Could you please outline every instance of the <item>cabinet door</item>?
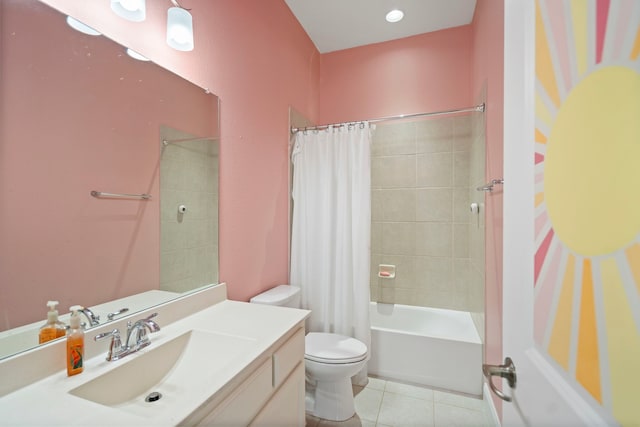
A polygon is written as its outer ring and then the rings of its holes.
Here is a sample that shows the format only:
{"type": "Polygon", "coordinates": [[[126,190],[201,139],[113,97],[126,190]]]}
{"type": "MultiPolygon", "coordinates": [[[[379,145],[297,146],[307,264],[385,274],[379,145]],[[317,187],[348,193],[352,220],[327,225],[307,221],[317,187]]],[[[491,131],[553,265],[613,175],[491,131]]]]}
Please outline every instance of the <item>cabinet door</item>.
{"type": "Polygon", "coordinates": [[[294,427],[292,426],[303,427],[305,424],[305,409],[304,405],[305,395],[305,377],[304,362],[300,362],[286,380],[252,422],[249,426],[256,427],[294,427]]]}
{"type": "Polygon", "coordinates": [[[304,328],[300,328],[273,354],[273,387],[278,388],[283,381],[288,377],[290,373],[304,357],[305,335],[304,328]]]}
{"type": "Polygon", "coordinates": [[[197,424],[200,426],[243,426],[248,425],[252,418],[260,409],[267,400],[271,393],[272,389],[272,361],[268,358],[255,372],[215,409],[201,421],[197,424]]]}

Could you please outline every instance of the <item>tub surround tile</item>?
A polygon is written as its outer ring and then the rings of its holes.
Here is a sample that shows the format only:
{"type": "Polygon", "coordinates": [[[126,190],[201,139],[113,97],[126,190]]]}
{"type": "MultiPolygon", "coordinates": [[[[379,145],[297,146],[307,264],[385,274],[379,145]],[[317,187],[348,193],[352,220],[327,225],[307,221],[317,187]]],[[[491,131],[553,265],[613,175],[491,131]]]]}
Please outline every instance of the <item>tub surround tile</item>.
{"type": "Polygon", "coordinates": [[[436,290],[450,292],[452,291],[453,269],[451,258],[445,257],[416,257],[415,265],[416,277],[414,284],[416,288],[426,292],[436,290]]]}
{"type": "Polygon", "coordinates": [[[459,187],[468,188],[470,181],[470,153],[467,151],[454,152],[454,175],[453,184],[455,187],[459,187]]]}
{"type": "Polygon", "coordinates": [[[454,131],[454,117],[444,117],[432,118],[434,117],[416,121],[415,124],[416,134],[418,139],[424,139],[441,138],[446,137],[451,138],[454,131]]]}
{"type": "MultiPolygon", "coordinates": [[[[416,192],[412,189],[401,188],[399,189],[393,189],[373,190],[378,193],[375,202],[381,204],[375,208],[381,211],[382,221],[402,222],[400,221],[412,222],[416,220],[416,192]]],[[[372,201],[372,210],[373,208],[373,199],[372,201]]]]}
{"type": "Polygon", "coordinates": [[[451,221],[453,213],[453,193],[451,189],[447,188],[419,188],[414,191],[415,197],[415,202],[414,207],[415,213],[414,217],[416,221],[427,221],[440,222],[451,221]]]}
{"type": "Polygon", "coordinates": [[[414,123],[392,123],[377,125],[373,137],[371,153],[372,157],[395,155],[415,154],[416,150],[416,128],[414,123]]]}
{"type": "Polygon", "coordinates": [[[416,252],[416,240],[415,242],[416,230],[418,224],[414,223],[398,222],[386,222],[382,224],[382,253],[394,255],[414,255],[416,252]]]}
{"type": "Polygon", "coordinates": [[[470,243],[469,232],[469,226],[466,224],[453,224],[453,254],[454,258],[468,258],[470,250],[469,247],[470,243]]]}
{"type": "Polygon", "coordinates": [[[472,223],[472,214],[470,210],[470,203],[469,190],[466,188],[455,188],[453,191],[453,223],[472,223]]]}
{"type": "Polygon", "coordinates": [[[416,184],[420,187],[451,187],[453,183],[453,154],[450,152],[446,153],[439,153],[421,154],[416,156],[417,168],[416,184]]]}
{"type": "Polygon", "coordinates": [[[398,156],[375,157],[371,159],[372,166],[371,181],[372,188],[401,188],[414,187],[416,184],[416,161],[414,156],[409,156],[404,155],[398,156]]]}
{"type": "Polygon", "coordinates": [[[480,215],[471,214],[469,207],[471,202],[484,203],[485,194],[475,191],[475,187],[484,184],[484,121],[481,115],[465,115],[431,118],[404,123],[393,123],[378,125],[372,145],[372,252],[378,260],[372,260],[371,292],[380,302],[416,305],[427,304],[431,306],[469,311],[483,308],[483,296],[474,287],[485,277],[481,271],[471,279],[466,287],[454,282],[456,272],[423,262],[425,257],[447,258],[451,261],[471,259],[480,266],[484,261],[484,210],[482,205],[480,215]],[[382,280],[377,277],[377,263],[397,264],[396,279],[382,280]],[[414,258],[412,267],[405,261],[391,261],[391,257],[414,258]],[[444,295],[445,290],[454,295],[444,295]]]}
{"type": "Polygon", "coordinates": [[[412,253],[416,255],[439,256],[451,256],[452,250],[452,225],[449,223],[416,223],[414,236],[415,242],[415,251],[412,253]]]}

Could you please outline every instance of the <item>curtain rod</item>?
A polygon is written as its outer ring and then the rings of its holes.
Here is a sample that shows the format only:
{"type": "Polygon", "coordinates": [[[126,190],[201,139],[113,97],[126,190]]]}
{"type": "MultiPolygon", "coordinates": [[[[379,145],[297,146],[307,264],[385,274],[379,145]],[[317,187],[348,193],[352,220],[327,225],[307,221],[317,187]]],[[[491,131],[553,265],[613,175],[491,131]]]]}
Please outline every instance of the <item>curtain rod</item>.
{"type": "MultiPolygon", "coordinates": [[[[428,116],[433,116],[451,114],[470,112],[485,112],[485,104],[483,103],[475,106],[466,108],[423,113],[405,114],[383,117],[367,120],[367,122],[372,123],[417,117],[428,116]]],[[[294,134],[300,131],[325,129],[331,126],[342,126],[350,124],[365,122],[366,121],[356,121],[354,122],[349,122],[315,126],[300,128],[291,127],[291,133],[294,134]]]]}

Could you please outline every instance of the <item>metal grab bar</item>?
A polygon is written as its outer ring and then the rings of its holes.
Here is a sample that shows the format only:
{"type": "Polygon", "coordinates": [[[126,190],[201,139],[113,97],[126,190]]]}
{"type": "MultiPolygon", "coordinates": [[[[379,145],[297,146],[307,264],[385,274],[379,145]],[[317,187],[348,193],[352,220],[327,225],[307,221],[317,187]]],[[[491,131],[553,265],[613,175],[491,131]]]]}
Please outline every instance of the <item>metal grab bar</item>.
{"type": "Polygon", "coordinates": [[[491,181],[483,186],[477,187],[476,190],[479,191],[486,191],[490,192],[493,191],[495,185],[500,185],[504,184],[504,180],[502,179],[492,179],[491,181]]]}
{"type": "Polygon", "coordinates": [[[105,198],[125,198],[142,199],[146,200],[151,199],[152,196],[149,194],[136,194],[114,193],[102,192],[94,190],[90,192],[91,196],[98,198],[104,197],[105,198]]]}

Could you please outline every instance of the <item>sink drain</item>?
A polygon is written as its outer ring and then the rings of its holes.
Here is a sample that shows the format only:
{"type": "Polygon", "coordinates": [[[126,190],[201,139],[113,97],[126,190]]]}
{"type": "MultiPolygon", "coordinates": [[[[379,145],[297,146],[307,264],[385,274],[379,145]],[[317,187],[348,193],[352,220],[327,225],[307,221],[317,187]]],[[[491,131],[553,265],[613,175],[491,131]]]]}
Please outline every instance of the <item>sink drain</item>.
{"type": "Polygon", "coordinates": [[[158,392],[153,392],[148,395],[147,396],[145,399],[146,402],[154,402],[159,400],[162,396],[162,394],[158,392]]]}

